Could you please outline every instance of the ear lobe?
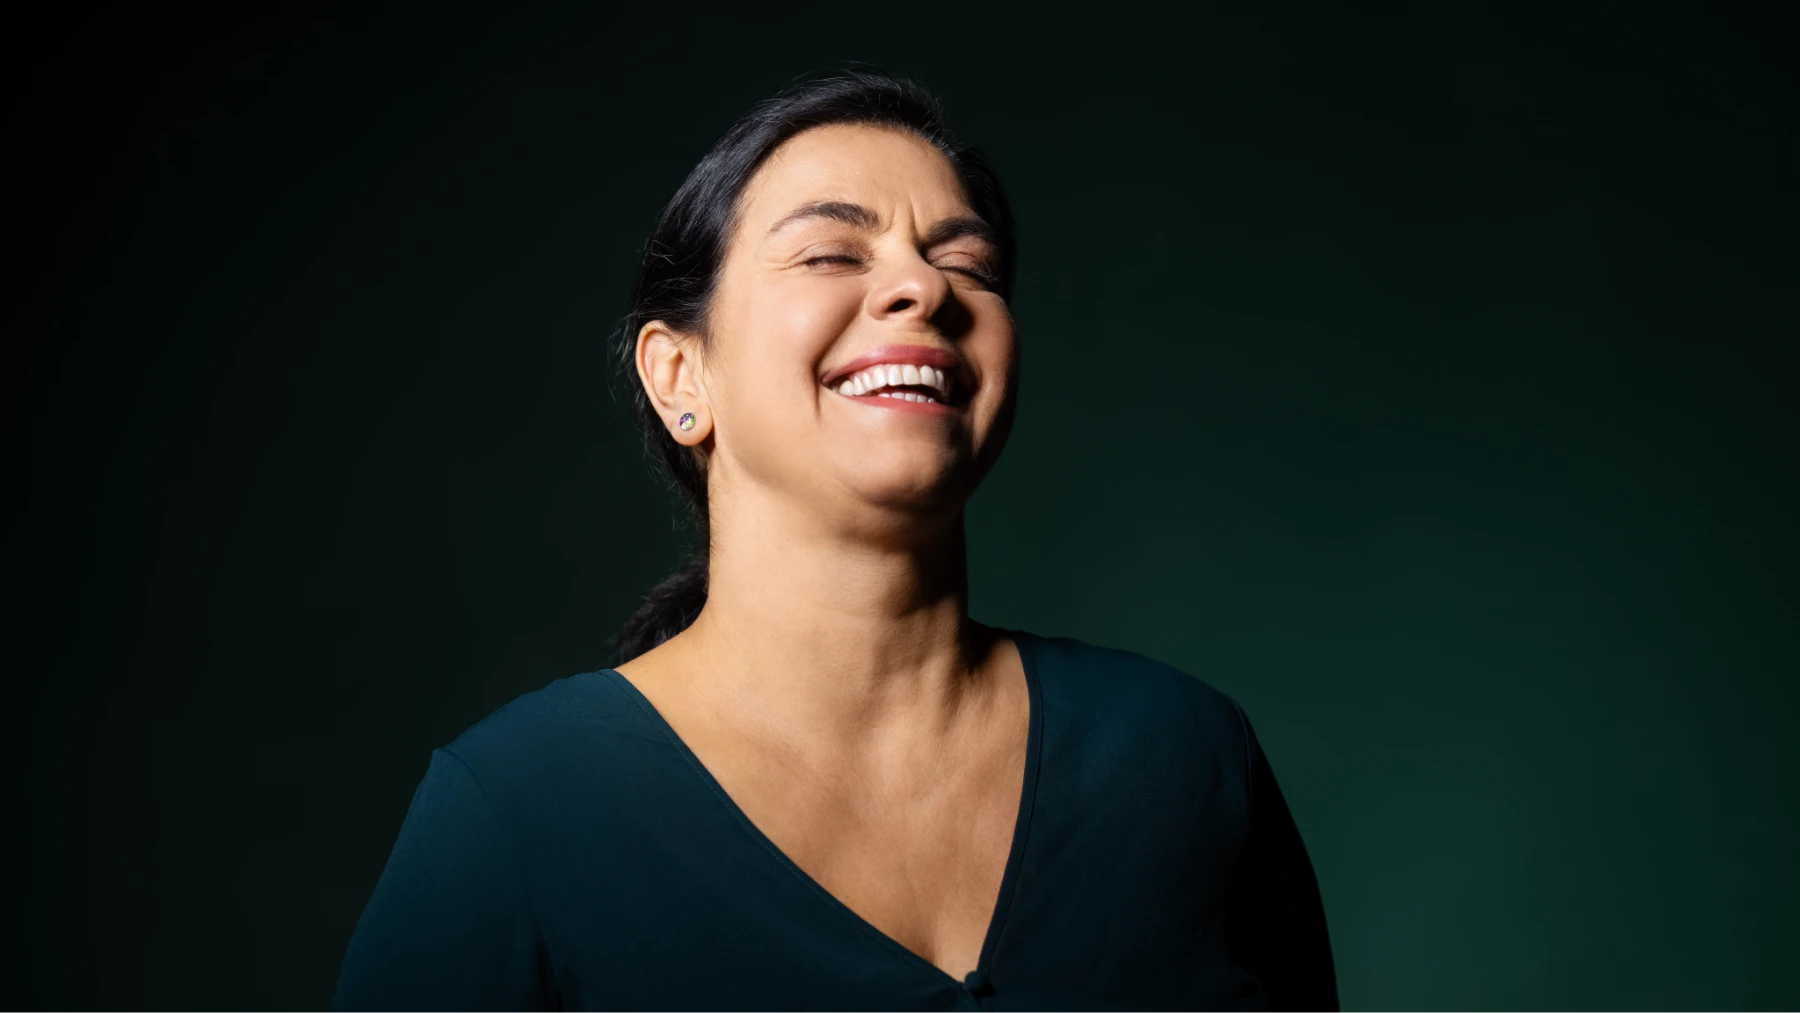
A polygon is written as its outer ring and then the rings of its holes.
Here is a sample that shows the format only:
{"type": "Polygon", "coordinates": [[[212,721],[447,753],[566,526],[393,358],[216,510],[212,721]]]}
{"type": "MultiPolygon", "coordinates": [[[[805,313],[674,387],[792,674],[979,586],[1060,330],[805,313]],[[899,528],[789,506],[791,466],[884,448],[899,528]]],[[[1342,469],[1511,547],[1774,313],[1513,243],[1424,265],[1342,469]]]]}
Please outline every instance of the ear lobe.
{"type": "Polygon", "coordinates": [[[692,354],[698,350],[698,342],[694,337],[677,332],[660,319],[645,324],[639,331],[635,355],[637,372],[653,408],[664,420],[672,435],[681,443],[697,442],[706,435],[707,401],[699,379],[698,359],[692,354]],[[686,413],[695,416],[687,430],[680,429],[678,421],[686,413]]]}

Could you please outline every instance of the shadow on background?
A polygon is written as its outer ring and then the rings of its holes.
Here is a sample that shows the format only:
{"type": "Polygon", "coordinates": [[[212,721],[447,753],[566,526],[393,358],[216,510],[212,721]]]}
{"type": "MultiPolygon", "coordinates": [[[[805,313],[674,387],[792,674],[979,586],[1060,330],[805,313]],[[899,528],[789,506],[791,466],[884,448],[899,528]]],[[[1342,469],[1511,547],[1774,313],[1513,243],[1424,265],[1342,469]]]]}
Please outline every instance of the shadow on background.
{"type": "Polygon", "coordinates": [[[735,113],[797,73],[851,58],[922,77],[1005,174],[1022,222],[1023,398],[1011,447],[969,511],[974,614],[985,621],[1136,650],[1178,665],[1240,699],[1258,726],[1319,870],[1346,1008],[1790,1008],[1795,1005],[1796,539],[1797,129],[1794,25],[1774,7],[1343,10],[1322,3],[1273,14],[999,16],[971,9],[770,5],[711,15],[673,4],[626,12],[383,8],[38,12],[11,34],[15,187],[5,199],[21,253],[8,429],[28,478],[15,492],[9,550],[23,586],[28,665],[6,708],[14,1006],[320,1006],[431,750],[515,695],[612,662],[604,644],[682,544],[622,407],[604,393],[605,341],[657,208],[735,113]]]}

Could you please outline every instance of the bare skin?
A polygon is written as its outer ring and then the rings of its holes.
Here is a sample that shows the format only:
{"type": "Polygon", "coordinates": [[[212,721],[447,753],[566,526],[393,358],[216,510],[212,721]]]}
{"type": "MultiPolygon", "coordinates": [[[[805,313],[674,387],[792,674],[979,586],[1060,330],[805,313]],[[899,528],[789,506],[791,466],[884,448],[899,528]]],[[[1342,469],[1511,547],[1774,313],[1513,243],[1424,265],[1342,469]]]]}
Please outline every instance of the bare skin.
{"type": "Polygon", "coordinates": [[[638,374],[674,439],[706,453],[712,538],[709,601],[691,628],[616,670],[643,692],[756,827],[823,888],[884,934],[956,978],[975,969],[993,915],[1019,809],[1030,711],[1023,668],[1012,641],[968,618],[962,508],[999,453],[1011,424],[1018,346],[1006,302],[978,275],[995,267],[996,251],[978,234],[926,242],[935,226],[972,213],[945,158],[905,132],[857,124],[811,129],[789,140],[761,167],[744,192],[713,308],[711,355],[694,338],[652,321],[637,335],[638,374]],[[869,406],[823,386],[827,373],[872,349],[891,344],[920,344],[958,352],[974,393],[959,412],[925,415],[869,406]],[[870,223],[788,215],[819,200],[856,204],[874,213],[870,223]],[[676,420],[691,410],[698,424],[683,432],[676,420]]]}

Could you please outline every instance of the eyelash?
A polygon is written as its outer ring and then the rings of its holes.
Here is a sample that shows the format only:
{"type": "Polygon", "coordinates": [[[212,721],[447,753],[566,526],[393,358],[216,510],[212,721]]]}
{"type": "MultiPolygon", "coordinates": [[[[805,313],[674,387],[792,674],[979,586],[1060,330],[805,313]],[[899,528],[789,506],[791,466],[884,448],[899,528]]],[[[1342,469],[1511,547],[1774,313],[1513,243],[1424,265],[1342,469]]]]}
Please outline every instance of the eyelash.
{"type": "MultiPolygon", "coordinates": [[[[951,267],[943,269],[966,274],[990,286],[996,284],[998,279],[990,274],[973,268],[951,267]]],[[[842,262],[856,264],[862,263],[858,258],[842,255],[826,255],[807,259],[801,263],[808,265],[818,262],[842,262]]]]}

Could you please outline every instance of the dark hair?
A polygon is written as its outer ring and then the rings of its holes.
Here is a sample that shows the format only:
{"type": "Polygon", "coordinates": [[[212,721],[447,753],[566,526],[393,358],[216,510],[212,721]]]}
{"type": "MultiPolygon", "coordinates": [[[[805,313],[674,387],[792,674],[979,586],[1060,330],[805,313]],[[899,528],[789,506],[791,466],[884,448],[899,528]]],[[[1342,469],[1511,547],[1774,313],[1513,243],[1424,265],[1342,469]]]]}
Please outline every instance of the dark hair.
{"type": "Polygon", "coordinates": [[[670,435],[637,376],[635,362],[638,333],[644,324],[659,319],[676,331],[697,335],[703,349],[711,344],[707,313],[736,223],[741,193],[766,158],[786,140],[810,128],[832,124],[865,123],[907,130],[936,147],[950,161],[973,211],[994,230],[999,256],[997,290],[1010,300],[1014,276],[1015,244],[1012,215],[999,179],[980,152],[958,142],[947,132],[938,100],[920,83],[858,68],[804,78],[743,114],[693,169],[664,208],[643,252],[628,312],[620,324],[614,358],[615,376],[622,382],[642,429],[646,452],[688,509],[698,535],[698,548],[677,571],[653,588],[616,637],[619,664],[635,658],[689,627],[706,602],[710,553],[706,469],[702,450],[682,446],[670,435]]]}

